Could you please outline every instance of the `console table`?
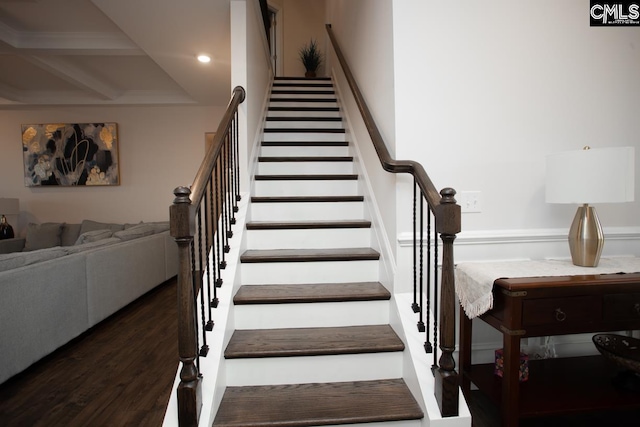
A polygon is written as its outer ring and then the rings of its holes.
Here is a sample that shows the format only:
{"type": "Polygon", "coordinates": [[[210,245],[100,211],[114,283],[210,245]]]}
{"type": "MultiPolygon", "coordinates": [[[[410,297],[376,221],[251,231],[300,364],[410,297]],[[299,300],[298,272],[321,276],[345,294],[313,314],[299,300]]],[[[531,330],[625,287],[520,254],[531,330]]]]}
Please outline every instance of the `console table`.
{"type": "MultiPolygon", "coordinates": [[[[508,278],[496,270],[491,288],[491,305],[476,316],[502,333],[503,339],[504,374],[502,379],[493,374],[494,363],[471,365],[472,324],[462,305],[461,312],[460,341],[459,351],[463,391],[468,400],[471,382],[500,406],[503,426],[517,426],[521,417],[531,417],[581,411],[620,408],[640,408],[640,395],[617,390],[610,382],[618,368],[600,356],[529,360],[529,380],[519,384],[520,338],[569,334],[640,329],[640,268],[632,272],[623,271],[637,269],[638,258],[631,258],[628,266],[613,274],[604,266],[602,275],[597,269],[587,268],[580,274],[508,278]]],[[[563,269],[550,266],[549,270],[562,274],[563,269]]],[[[546,261],[540,261],[536,267],[544,266],[546,261]]],[[[574,266],[566,266],[572,272],[574,266]]],[[[487,300],[481,294],[480,299],[487,300]]]]}

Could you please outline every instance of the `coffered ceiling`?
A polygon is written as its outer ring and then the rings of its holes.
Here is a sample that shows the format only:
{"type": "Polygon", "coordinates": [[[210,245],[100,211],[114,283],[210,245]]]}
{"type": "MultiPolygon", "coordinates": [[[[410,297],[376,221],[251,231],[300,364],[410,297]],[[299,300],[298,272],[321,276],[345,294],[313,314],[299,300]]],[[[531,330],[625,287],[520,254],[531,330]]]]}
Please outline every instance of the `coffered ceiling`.
{"type": "Polygon", "coordinates": [[[225,105],[230,94],[229,0],[0,0],[0,108],[45,105],[166,105],[172,104],[225,105]],[[210,64],[201,64],[195,58],[200,52],[212,56],[210,64]]]}

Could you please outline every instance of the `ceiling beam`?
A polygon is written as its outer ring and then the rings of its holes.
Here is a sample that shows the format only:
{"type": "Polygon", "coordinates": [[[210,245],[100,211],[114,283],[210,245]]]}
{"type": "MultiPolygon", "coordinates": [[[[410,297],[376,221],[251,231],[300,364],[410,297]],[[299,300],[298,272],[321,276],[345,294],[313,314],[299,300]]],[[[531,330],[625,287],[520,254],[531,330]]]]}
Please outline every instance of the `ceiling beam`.
{"type": "Polygon", "coordinates": [[[49,56],[27,55],[20,56],[27,61],[75,86],[104,100],[112,100],[117,98],[121,94],[118,90],[104,81],[97,78],[67,61],[57,57],[49,56]]]}

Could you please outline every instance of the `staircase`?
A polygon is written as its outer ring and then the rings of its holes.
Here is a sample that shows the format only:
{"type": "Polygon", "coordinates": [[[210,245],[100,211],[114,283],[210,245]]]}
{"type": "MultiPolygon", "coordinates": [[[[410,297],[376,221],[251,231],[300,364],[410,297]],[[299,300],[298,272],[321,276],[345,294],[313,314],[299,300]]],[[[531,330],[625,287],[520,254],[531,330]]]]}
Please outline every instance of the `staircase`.
{"type": "Polygon", "coordinates": [[[364,204],[331,81],[327,79],[275,79],[257,170],[254,178],[245,235],[247,249],[240,256],[240,286],[233,299],[233,333],[224,352],[227,384],[214,420],[213,426],[302,426],[348,424],[371,422],[402,422],[418,426],[424,414],[403,379],[403,355],[406,346],[390,325],[391,295],[379,281],[380,254],[371,247],[371,222],[367,221],[364,204]]]}

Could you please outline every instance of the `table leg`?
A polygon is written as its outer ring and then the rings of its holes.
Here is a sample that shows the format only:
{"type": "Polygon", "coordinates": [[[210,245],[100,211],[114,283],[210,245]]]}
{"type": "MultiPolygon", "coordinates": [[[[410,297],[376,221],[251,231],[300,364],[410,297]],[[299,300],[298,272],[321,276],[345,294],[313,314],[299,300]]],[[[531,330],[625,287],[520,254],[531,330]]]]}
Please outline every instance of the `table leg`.
{"type": "Polygon", "coordinates": [[[520,353],[520,336],[516,335],[512,335],[505,332],[503,335],[503,365],[504,369],[502,381],[502,423],[504,427],[517,427],[519,423],[519,375],[520,353]]]}
{"type": "Polygon", "coordinates": [[[470,397],[470,380],[468,376],[468,372],[471,366],[471,354],[472,332],[472,320],[467,317],[462,307],[460,307],[460,325],[459,348],[459,367],[461,378],[461,382],[462,390],[465,398],[469,403],[470,397]]]}

